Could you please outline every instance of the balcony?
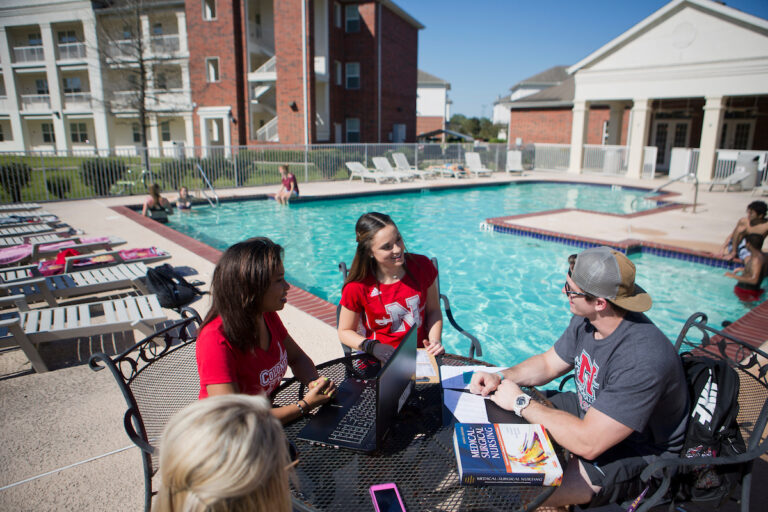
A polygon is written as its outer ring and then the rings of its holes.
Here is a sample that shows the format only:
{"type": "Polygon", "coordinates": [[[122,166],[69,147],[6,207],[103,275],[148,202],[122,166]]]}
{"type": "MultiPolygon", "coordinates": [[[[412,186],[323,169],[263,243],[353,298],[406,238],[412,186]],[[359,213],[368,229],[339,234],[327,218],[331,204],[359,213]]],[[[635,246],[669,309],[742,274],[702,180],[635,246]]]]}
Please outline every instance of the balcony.
{"type": "Polygon", "coordinates": [[[72,43],[58,43],[59,56],[59,60],[81,60],[85,58],[86,52],[85,44],[81,42],[76,42],[72,43]]]}
{"type": "Polygon", "coordinates": [[[42,46],[28,46],[24,47],[13,47],[14,62],[19,63],[42,62],[44,61],[44,52],[42,46]]]}
{"type": "Polygon", "coordinates": [[[64,93],[64,109],[90,109],[92,104],[91,101],[91,96],[90,92],[78,92],[74,93],[64,93]]]}
{"type": "Polygon", "coordinates": [[[248,73],[248,82],[267,82],[276,81],[277,77],[276,68],[276,57],[273,56],[253,72],[248,73]]]}
{"type": "Polygon", "coordinates": [[[139,97],[138,91],[114,91],[111,103],[112,108],[117,110],[136,109],[136,105],[138,101],[139,97]]]}
{"type": "Polygon", "coordinates": [[[0,111],[8,112],[10,108],[8,99],[5,93],[4,92],[0,94],[0,111]]]}
{"type": "Polygon", "coordinates": [[[117,59],[137,59],[139,46],[139,42],[135,39],[126,39],[122,40],[111,41],[107,50],[109,57],[117,59]]]}
{"type": "Polygon", "coordinates": [[[327,58],[324,56],[314,56],[314,71],[317,76],[327,78],[328,69],[327,66],[327,58]]]}
{"type": "Polygon", "coordinates": [[[279,141],[278,130],[278,117],[276,116],[263,126],[258,129],[256,135],[256,139],[260,141],[264,141],[275,142],[279,141]]]}
{"type": "Polygon", "coordinates": [[[22,111],[27,112],[41,112],[50,111],[51,107],[50,98],[50,94],[34,94],[32,95],[21,95],[22,111]]]}
{"type": "Polygon", "coordinates": [[[179,36],[176,34],[165,35],[153,36],[151,39],[151,47],[154,54],[172,54],[178,52],[180,48],[179,36]]]}

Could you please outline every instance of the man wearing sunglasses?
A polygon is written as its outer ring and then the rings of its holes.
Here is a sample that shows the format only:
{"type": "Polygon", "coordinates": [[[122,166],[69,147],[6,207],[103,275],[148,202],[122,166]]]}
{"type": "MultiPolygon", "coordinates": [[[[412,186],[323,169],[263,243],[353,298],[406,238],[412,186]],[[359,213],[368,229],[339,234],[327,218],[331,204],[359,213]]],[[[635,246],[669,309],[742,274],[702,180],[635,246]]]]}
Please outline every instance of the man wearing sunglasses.
{"type": "Polygon", "coordinates": [[[469,390],[485,396],[493,393],[491,399],[501,407],[514,412],[529,422],[542,424],[559,444],[571,452],[561,485],[543,505],[552,507],[589,503],[591,507],[634,498],[643,490],[638,475],[655,457],[677,457],[684,440],[688,407],[687,387],[680,359],[669,340],[643,313],[651,308],[652,302],[649,295],[635,283],[635,266],[624,254],[607,247],[597,247],[578,254],[573,269],[567,273],[563,290],[573,315],[569,325],[552,348],[500,373],[475,372],[469,390]],[[555,409],[531,400],[519,387],[544,385],[573,370],[577,392],[558,393],[550,398],[555,409]]]}

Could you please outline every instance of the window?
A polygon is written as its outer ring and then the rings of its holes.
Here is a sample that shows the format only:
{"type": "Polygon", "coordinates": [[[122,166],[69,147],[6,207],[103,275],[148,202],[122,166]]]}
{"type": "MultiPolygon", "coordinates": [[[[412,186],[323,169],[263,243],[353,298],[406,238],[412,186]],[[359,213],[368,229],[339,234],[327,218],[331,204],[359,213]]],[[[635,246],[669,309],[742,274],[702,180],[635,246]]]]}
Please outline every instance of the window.
{"type": "Polygon", "coordinates": [[[64,93],[77,93],[82,92],[81,83],[81,79],[78,77],[64,77],[63,80],[63,89],[64,93]]]}
{"type": "Polygon", "coordinates": [[[733,149],[748,149],[748,145],[751,125],[748,123],[740,123],[736,125],[733,144],[733,149]]]}
{"type": "Polygon", "coordinates": [[[152,31],[153,35],[157,36],[158,35],[163,35],[163,30],[162,23],[155,23],[153,26],[152,31]]]}
{"type": "Polygon", "coordinates": [[[166,142],[171,141],[171,136],[170,123],[169,121],[165,121],[160,124],[161,130],[161,140],[166,142]]]}
{"type": "Polygon", "coordinates": [[[396,123],[393,126],[393,142],[398,143],[405,142],[406,134],[406,124],[396,123]]]}
{"type": "Polygon", "coordinates": [[[351,33],[360,31],[360,17],[358,7],[357,5],[348,5],[345,7],[346,27],[346,32],[351,33]]]}
{"type": "Polygon", "coordinates": [[[49,94],[47,79],[38,79],[35,81],[36,85],[36,90],[38,95],[45,95],[49,94]]]}
{"type": "Polygon", "coordinates": [[[133,123],[132,126],[133,142],[136,143],[141,143],[142,139],[141,134],[140,127],[138,123],[133,123]]]}
{"type": "Polygon", "coordinates": [[[342,26],[342,10],[341,6],[338,2],[334,2],[334,17],[335,27],[337,28],[341,28],[342,26]]]}
{"type": "Polygon", "coordinates": [[[355,62],[346,63],[346,89],[360,89],[360,68],[359,63],[355,62]]]}
{"type": "Polygon", "coordinates": [[[358,118],[346,118],[346,142],[353,143],[360,142],[360,122],[358,118]]]}
{"type": "Polygon", "coordinates": [[[69,30],[67,31],[62,31],[58,32],[58,41],[60,44],[73,43],[79,42],[78,41],[74,30],[69,30]]]}
{"type": "Polygon", "coordinates": [[[336,85],[341,86],[343,85],[343,81],[342,68],[341,62],[337,61],[334,61],[335,73],[335,81],[336,85]]]}
{"type": "Polygon", "coordinates": [[[207,82],[219,82],[219,59],[216,57],[212,58],[206,58],[207,82]]]}
{"type": "Polygon", "coordinates": [[[70,138],[73,143],[88,143],[88,135],[87,130],[86,123],[70,123],[70,138]]]}
{"type": "Polygon", "coordinates": [[[216,0],[203,0],[203,20],[212,20],[216,19],[216,0]]]}
{"type": "Polygon", "coordinates": [[[41,35],[40,33],[32,33],[28,34],[28,45],[31,46],[42,46],[42,42],[41,35]]]}
{"type": "Polygon", "coordinates": [[[42,132],[43,142],[48,143],[55,143],[55,135],[52,123],[42,123],[42,132]]]}
{"type": "Polygon", "coordinates": [[[0,142],[1,142],[5,140],[3,130],[3,126],[1,122],[0,125],[0,142]]]}
{"type": "Polygon", "coordinates": [[[133,38],[133,34],[131,28],[127,26],[123,27],[122,35],[122,39],[125,40],[132,40],[133,38]]]}
{"type": "Polygon", "coordinates": [[[164,72],[160,72],[158,73],[157,73],[155,82],[156,88],[161,89],[166,89],[168,88],[167,83],[167,77],[165,73],[164,72]]]}

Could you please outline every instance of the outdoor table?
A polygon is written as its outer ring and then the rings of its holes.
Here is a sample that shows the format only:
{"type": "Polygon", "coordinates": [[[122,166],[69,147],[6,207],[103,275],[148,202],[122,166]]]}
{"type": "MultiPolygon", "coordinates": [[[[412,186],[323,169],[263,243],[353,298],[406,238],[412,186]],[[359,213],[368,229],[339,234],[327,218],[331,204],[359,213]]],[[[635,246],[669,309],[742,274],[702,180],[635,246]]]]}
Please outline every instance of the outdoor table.
{"type": "MultiPolygon", "coordinates": [[[[453,445],[453,424],[444,425],[441,388],[439,384],[418,384],[401,411],[397,421],[375,453],[371,454],[315,445],[296,438],[308,419],[302,418],[285,426],[286,436],[297,446],[299,461],[296,471],[299,486],[292,488],[293,510],[374,510],[369,493],[369,486],[392,482],[396,483],[408,511],[533,510],[554,491],[554,487],[508,485],[475,487],[460,485],[453,445]]],[[[317,368],[320,375],[328,377],[338,384],[347,378],[373,378],[381,367],[376,360],[364,353],[321,363],[317,368]]],[[[273,395],[273,405],[280,406],[295,403],[306,390],[299,381],[290,378],[273,395]]],[[[445,353],[440,364],[451,366],[489,365],[485,362],[445,353]]]]}

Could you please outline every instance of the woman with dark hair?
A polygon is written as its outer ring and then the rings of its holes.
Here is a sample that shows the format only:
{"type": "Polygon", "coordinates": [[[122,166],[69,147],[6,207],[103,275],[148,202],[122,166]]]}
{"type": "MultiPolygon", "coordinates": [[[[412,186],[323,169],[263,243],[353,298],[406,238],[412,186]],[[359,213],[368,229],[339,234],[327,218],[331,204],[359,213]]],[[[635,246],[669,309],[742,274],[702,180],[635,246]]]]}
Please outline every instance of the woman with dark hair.
{"type": "Polygon", "coordinates": [[[442,320],[437,283],[437,269],[426,256],[407,253],[404,242],[395,224],[389,216],[378,212],[369,212],[359,218],[355,226],[357,245],[356,252],[342,291],[341,308],[338,324],[338,331],[341,342],[353,349],[361,350],[382,360],[386,360],[403,339],[411,327],[418,328],[418,347],[424,347],[434,355],[443,353],[444,349],[441,343],[442,320]]]}
{"type": "Polygon", "coordinates": [[[291,421],[330,400],[335,392],[335,383],[324,377],[320,377],[311,359],[305,354],[288,333],[276,312],[283,309],[290,286],[285,280],[281,246],[264,237],[257,237],[235,244],[226,250],[215,268],[211,288],[212,305],[202,325],[196,345],[198,371],[200,378],[199,398],[232,393],[257,394],[271,394],[279,385],[289,365],[297,378],[310,388],[304,398],[295,404],[273,408],[273,414],[284,423],[291,421]]]}
{"type": "Polygon", "coordinates": [[[149,197],[146,199],[142,209],[142,215],[162,223],[167,223],[168,221],[167,215],[173,212],[172,210],[172,206],[168,200],[160,195],[160,186],[156,183],[152,183],[149,188],[149,197]]]}

